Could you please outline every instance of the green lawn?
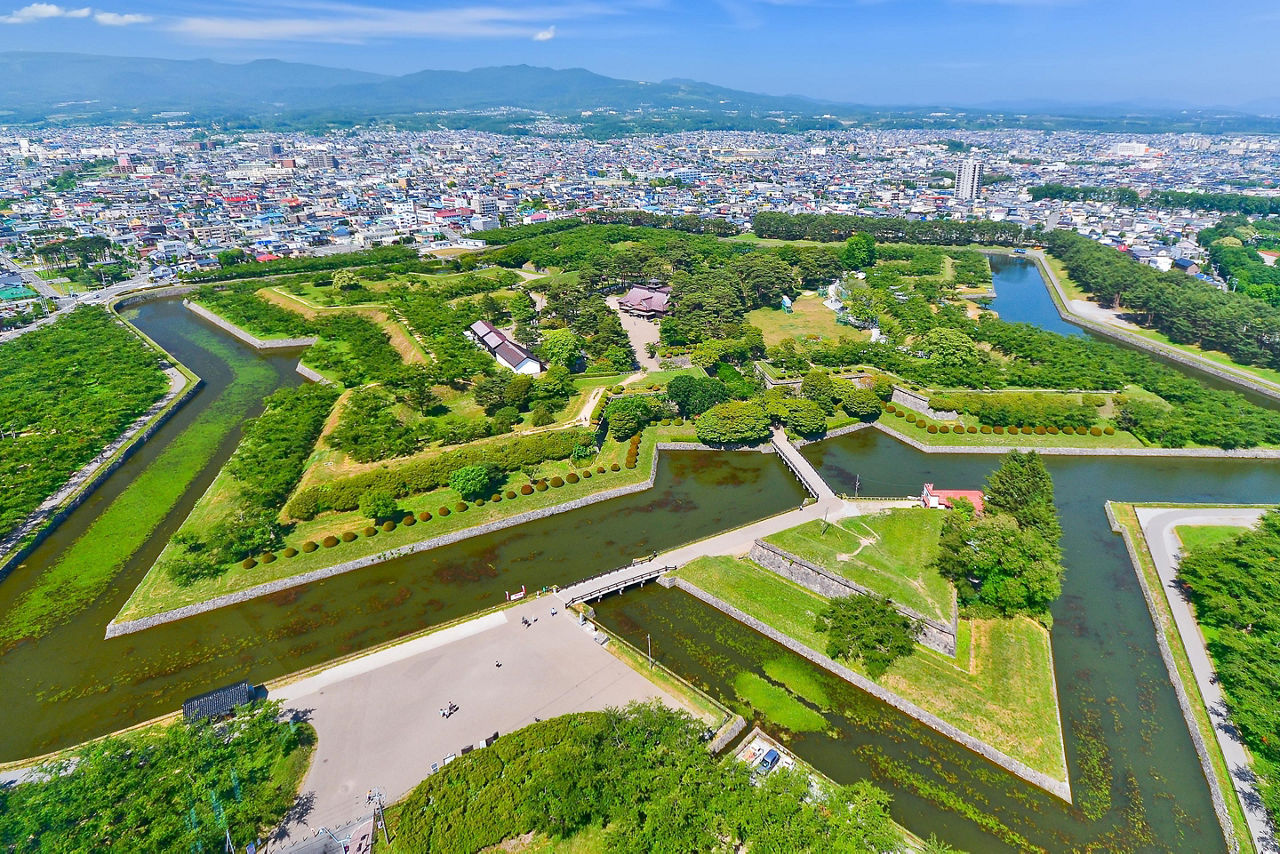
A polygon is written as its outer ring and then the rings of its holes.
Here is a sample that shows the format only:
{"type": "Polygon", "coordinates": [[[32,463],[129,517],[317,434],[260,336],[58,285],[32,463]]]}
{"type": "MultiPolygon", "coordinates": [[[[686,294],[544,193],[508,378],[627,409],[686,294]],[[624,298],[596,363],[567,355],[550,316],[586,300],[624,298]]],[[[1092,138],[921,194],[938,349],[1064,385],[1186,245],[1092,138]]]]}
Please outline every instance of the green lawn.
{"type": "MultiPolygon", "coordinates": [[[[285,537],[285,545],[299,550],[296,556],[246,569],[237,563],[220,576],[184,587],[175,583],[162,568],[163,553],[115,618],[119,621],[136,619],[241,590],[266,582],[291,577],[510,516],[575,500],[602,491],[646,480],[649,475],[654,443],[653,431],[646,431],[636,468],[596,473],[595,466],[623,462],[629,443],[606,442],[599,456],[589,464],[593,475],[578,482],[526,495],[519,494],[520,486],[529,481],[521,472],[512,473],[500,490],[512,489],[518,497],[471,507],[461,513],[453,509],[461,498],[452,489],[444,488],[400,500],[397,505],[406,513],[432,512],[431,520],[398,526],[391,532],[382,531],[308,553],[300,550],[308,540],[319,543],[329,534],[340,537],[344,532],[360,532],[371,522],[358,511],[326,513],[312,520],[297,523],[285,537]],[[452,510],[447,516],[438,512],[443,506],[452,510]]],[[[587,463],[573,466],[567,461],[550,461],[538,466],[538,475],[545,479],[587,469],[587,463]]],[[[212,486],[206,497],[215,495],[212,486]]]]}
{"type": "Polygon", "coordinates": [[[697,377],[707,377],[706,371],[699,367],[689,366],[691,367],[668,370],[653,371],[642,375],[635,380],[633,385],[644,386],[655,384],[665,387],[671,380],[678,376],[685,375],[697,377]]]}
{"type": "Polygon", "coordinates": [[[958,420],[945,422],[929,419],[917,412],[918,419],[924,419],[926,423],[925,429],[908,423],[905,418],[897,418],[894,413],[885,412],[878,419],[878,423],[909,438],[928,445],[943,446],[1011,446],[1021,448],[1061,447],[1080,448],[1139,448],[1146,447],[1137,437],[1126,431],[1118,431],[1112,436],[1072,435],[1029,435],[1021,434],[1013,435],[1007,432],[1002,435],[977,433],[929,433],[926,427],[930,424],[940,426],[957,424],[979,426],[977,419],[971,416],[961,416],[958,420]]]}
{"type": "Polygon", "coordinates": [[[824,305],[820,296],[806,292],[795,300],[792,313],[787,313],[779,308],[759,308],[747,314],[747,322],[762,329],[766,346],[775,346],[788,339],[817,337],[826,340],[836,341],[843,337],[859,340],[869,340],[869,333],[852,327],[836,323],[836,314],[824,305]]]}
{"type": "Polygon", "coordinates": [[[1224,525],[1201,525],[1199,526],[1176,526],[1175,531],[1181,543],[1183,552],[1189,552],[1194,550],[1207,548],[1232,541],[1246,529],[1238,526],[1224,525]]]}
{"type": "MultiPolygon", "coordinates": [[[[954,660],[919,646],[911,657],[897,661],[877,682],[882,686],[1036,770],[1060,780],[1067,777],[1053,673],[1049,635],[1044,627],[1026,618],[970,621],[970,660],[954,660]]],[[[676,575],[812,648],[825,652],[825,638],[813,629],[815,618],[828,601],[812,592],[750,562],[728,557],[706,557],[694,561],[677,570],[676,575]]],[[[866,675],[858,666],[850,668],[866,675]]]]}
{"type": "Polygon", "coordinates": [[[854,517],[829,525],[815,521],[766,537],[764,541],[841,575],[924,615],[946,623],[950,621],[955,597],[953,587],[931,567],[939,549],[937,545],[945,513],[920,508],[894,510],[873,516],[854,517]]]}

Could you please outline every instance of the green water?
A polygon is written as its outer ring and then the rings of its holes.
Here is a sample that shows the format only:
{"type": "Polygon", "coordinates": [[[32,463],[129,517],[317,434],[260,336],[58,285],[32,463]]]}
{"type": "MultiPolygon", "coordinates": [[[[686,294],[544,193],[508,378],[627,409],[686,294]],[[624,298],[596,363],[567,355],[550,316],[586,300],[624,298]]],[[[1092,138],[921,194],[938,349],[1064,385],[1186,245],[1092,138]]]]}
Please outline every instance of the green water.
{"type": "Polygon", "coordinates": [[[262,358],[199,321],[174,301],[141,306],[134,322],[206,381],[206,386],[0,586],[0,613],[10,613],[39,589],[124,500],[162,519],[141,549],[124,538],[105,537],[100,549],[116,565],[97,598],[64,610],[25,639],[0,650],[0,691],[5,697],[4,721],[20,724],[0,727],[0,761],[38,754],[168,712],[190,695],[243,678],[260,682],[500,603],[506,590],[570,582],[628,562],[634,556],[688,542],[795,506],[803,495],[792,477],[774,457],[754,454],[676,453],[662,456],[653,490],[367,569],[122,638],[103,641],[105,628],[237,442],[239,421],[254,414],[271,388],[298,382],[294,357],[262,358]],[[212,434],[216,448],[185,488],[168,481],[186,476],[194,436],[205,449],[212,434]],[[147,478],[172,458],[175,448],[183,449],[183,464],[164,468],[170,478],[147,478]]]}

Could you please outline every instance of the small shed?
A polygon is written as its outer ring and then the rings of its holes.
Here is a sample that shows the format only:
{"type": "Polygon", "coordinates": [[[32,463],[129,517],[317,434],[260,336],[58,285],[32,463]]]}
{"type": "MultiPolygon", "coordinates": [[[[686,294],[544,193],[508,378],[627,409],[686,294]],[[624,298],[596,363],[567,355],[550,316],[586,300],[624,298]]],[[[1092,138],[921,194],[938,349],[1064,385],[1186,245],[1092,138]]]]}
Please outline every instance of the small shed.
{"type": "Polygon", "coordinates": [[[185,720],[192,721],[222,718],[233,714],[236,707],[250,703],[256,698],[256,691],[248,681],[241,681],[190,698],[184,702],[182,707],[185,720]]]}

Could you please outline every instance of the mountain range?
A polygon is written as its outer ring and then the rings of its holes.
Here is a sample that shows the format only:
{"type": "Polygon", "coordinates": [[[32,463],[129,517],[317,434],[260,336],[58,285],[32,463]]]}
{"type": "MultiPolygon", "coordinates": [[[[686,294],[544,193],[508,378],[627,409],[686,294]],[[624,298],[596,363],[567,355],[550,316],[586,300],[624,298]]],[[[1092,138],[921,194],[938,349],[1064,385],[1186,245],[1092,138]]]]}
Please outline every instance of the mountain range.
{"type": "Polygon", "coordinates": [[[0,124],[148,122],[182,117],[198,121],[221,121],[229,127],[321,127],[384,120],[428,126],[467,126],[519,132],[524,113],[494,119],[500,107],[567,118],[588,131],[603,135],[651,130],[705,129],[806,129],[850,126],[968,128],[1026,127],[1154,132],[1159,130],[1280,131],[1280,121],[1232,109],[1190,110],[1167,105],[1002,105],[967,112],[940,107],[871,107],[806,98],[757,94],[684,79],[644,82],[612,78],[580,68],[555,69],[523,65],[480,68],[468,71],[426,70],[398,76],[275,60],[259,60],[238,64],[203,59],[179,60],[14,51],[0,53],[0,124]]]}

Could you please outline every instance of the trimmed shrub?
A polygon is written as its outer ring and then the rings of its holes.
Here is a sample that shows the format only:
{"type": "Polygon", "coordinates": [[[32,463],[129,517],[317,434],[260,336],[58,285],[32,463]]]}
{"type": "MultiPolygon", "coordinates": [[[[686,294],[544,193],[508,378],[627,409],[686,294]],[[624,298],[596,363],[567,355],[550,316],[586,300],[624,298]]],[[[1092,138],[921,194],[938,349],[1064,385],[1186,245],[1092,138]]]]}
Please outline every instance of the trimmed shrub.
{"type": "Polygon", "coordinates": [[[366,526],[362,531],[363,536],[368,537],[372,537],[377,535],[378,529],[374,526],[366,526]]]}
{"type": "Polygon", "coordinates": [[[1050,435],[1058,435],[1061,431],[1055,426],[1049,426],[1046,431],[1050,435]]]}
{"type": "Polygon", "coordinates": [[[573,472],[571,472],[566,475],[565,480],[568,483],[573,484],[578,483],[580,479],[578,475],[573,472]]]}
{"type": "Polygon", "coordinates": [[[540,480],[534,485],[534,489],[539,492],[544,492],[548,490],[548,482],[545,480],[540,480]]]}
{"type": "Polygon", "coordinates": [[[484,498],[480,498],[473,501],[474,506],[479,507],[484,506],[485,502],[484,498]]]}
{"type": "Polygon", "coordinates": [[[661,426],[670,426],[671,424],[670,419],[663,419],[659,422],[661,426]]]}
{"type": "Polygon", "coordinates": [[[584,469],[580,475],[581,478],[586,479],[592,477],[592,473],[590,469],[584,469]]]}
{"type": "Polygon", "coordinates": [[[454,509],[458,512],[464,512],[469,509],[469,505],[465,502],[459,501],[454,505],[454,509]]]}
{"type": "Polygon", "coordinates": [[[527,496],[532,494],[534,490],[533,485],[526,483],[520,487],[520,493],[527,496]]]}
{"type": "Polygon", "coordinates": [[[1022,426],[1021,431],[1022,435],[1032,435],[1034,432],[1034,428],[1027,426],[1022,426]]]}
{"type": "Polygon", "coordinates": [[[930,426],[922,419],[921,419],[914,422],[916,427],[920,429],[925,429],[930,426]]]}
{"type": "Polygon", "coordinates": [[[357,533],[350,531],[345,531],[341,536],[342,542],[351,542],[357,539],[357,533]]]}
{"type": "Polygon", "coordinates": [[[339,544],[339,537],[332,535],[327,535],[322,539],[321,544],[326,548],[332,548],[339,544]]]}
{"type": "Polygon", "coordinates": [[[614,463],[609,466],[611,472],[617,472],[621,470],[621,468],[618,463],[614,463]]]}
{"type": "Polygon", "coordinates": [[[433,517],[429,511],[423,511],[417,514],[418,520],[422,522],[430,521],[433,517]]]}
{"type": "Polygon", "coordinates": [[[244,559],[241,563],[242,568],[247,570],[255,567],[259,564],[253,557],[249,557],[244,559]]]}
{"type": "Polygon", "coordinates": [[[391,532],[395,530],[397,526],[394,521],[388,520],[381,525],[381,530],[385,532],[391,532]]]}
{"type": "Polygon", "coordinates": [[[970,434],[974,434],[978,433],[978,427],[970,425],[966,428],[966,432],[970,434]]]}
{"type": "Polygon", "coordinates": [[[938,430],[939,433],[948,434],[952,431],[949,425],[941,425],[938,430]]]}
{"type": "Polygon", "coordinates": [[[320,547],[313,541],[307,540],[309,541],[304,542],[301,549],[304,553],[310,553],[315,551],[320,547]]]}
{"type": "Polygon", "coordinates": [[[905,412],[901,410],[898,410],[893,413],[895,417],[900,418],[905,418],[907,417],[905,412]]]}
{"type": "Polygon", "coordinates": [[[517,493],[512,490],[506,490],[504,494],[505,498],[510,499],[514,499],[517,497],[517,493]]]}
{"type": "Polygon", "coordinates": [[[447,507],[441,506],[438,510],[438,516],[445,517],[451,514],[452,511],[447,507]]]}
{"type": "Polygon", "coordinates": [[[1087,435],[1089,428],[1083,426],[1079,426],[1075,428],[1076,435],[1087,435]]]}
{"type": "Polygon", "coordinates": [[[1005,427],[997,425],[992,428],[995,435],[1004,435],[1005,431],[1005,427]]]}
{"type": "Polygon", "coordinates": [[[403,526],[412,526],[416,524],[417,520],[414,515],[411,514],[406,516],[401,520],[400,524],[403,526]]]}
{"type": "Polygon", "coordinates": [[[1036,436],[1042,436],[1046,434],[1046,429],[1042,426],[1037,426],[1033,429],[1036,436]]]}
{"type": "Polygon", "coordinates": [[[269,564],[275,562],[277,559],[276,555],[272,552],[266,552],[261,556],[260,561],[263,564],[269,564]]]}
{"type": "Polygon", "coordinates": [[[282,552],[282,555],[286,558],[292,558],[298,554],[298,550],[290,546],[285,548],[282,552]]]}
{"type": "Polygon", "coordinates": [[[888,412],[894,412],[898,411],[896,406],[892,403],[886,403],[884,409],[888,412]]]}
{"type": "Polygon", "coordinates": [[[1103,433],[1108,436],[1115,435],[1116,429],[1112,426],[1109,425],[1103,428],[1103,433]]]}
{"type": "Polygon", "coordinates": [[[934,434],[938,433],[938,426],[930,424],[927,428],[927,433],[934,434]]]}
{"type": "Polygon", "coordinates": [[[557,475],[552,477],[549,482],[549,485],[554,488],[558,488],[563,487],[565,483],[564,479],[557,475]]]}
{"type": "Polygon", "coordinates": [[[677,417],[672,422],[674,426],[683,426],[686,420],[682,417],[677,417]]]}
{"type": "Polygon", "coordinates": [[[596,472],[602,474],[606,472],[606,468],[602,465],[598,465],[596,469],[596,472]]]}
{"type": "Polygon", "coordinates": [[[493,502],[497,502],[501,501],[503,497],[501,493],[495,491],[490,497],[489,501],[493,502]]]}
{"type": "Polygon", "coordinates": [[[1092,426],[1089,430],[1090,435],[1094,437],[1099,437],[1103,435],[1103,429],[1097,426],[1092,426]]]}
{"type": "Polygon", "coordinates": [[[979,429],[980,434],[989,435],[993,432],[991,426],[987,425],[982,425],[979,429]]]}

